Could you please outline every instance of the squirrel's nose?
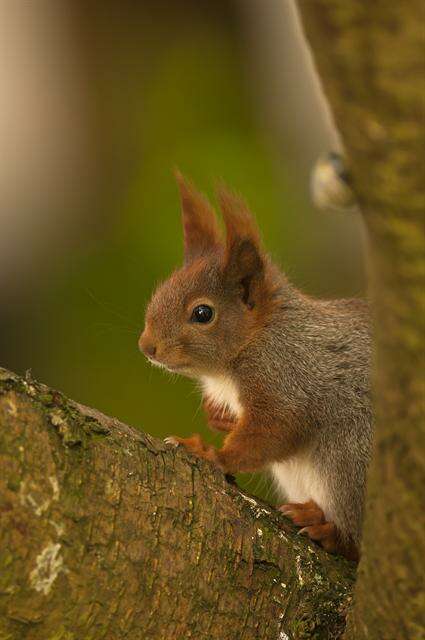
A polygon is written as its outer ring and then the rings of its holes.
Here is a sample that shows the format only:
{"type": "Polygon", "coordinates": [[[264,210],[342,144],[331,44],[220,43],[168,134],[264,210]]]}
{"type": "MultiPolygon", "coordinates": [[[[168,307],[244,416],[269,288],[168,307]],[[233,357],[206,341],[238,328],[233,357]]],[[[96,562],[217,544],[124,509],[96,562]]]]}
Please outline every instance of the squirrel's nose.
{"type": "Polygon", "coordinates": [[[144,348],[144,353],[150,356],[154,356],[156,352],[156,346],[153,344],[146,344],[144,348]]]}
{"type": "Polygon", "coordinates": [[[157,348],[151,337],[144,332],[143,332],[139,340],[139,347],[142,352],[147,356],[152,357],[156,355],[157,348]]]}

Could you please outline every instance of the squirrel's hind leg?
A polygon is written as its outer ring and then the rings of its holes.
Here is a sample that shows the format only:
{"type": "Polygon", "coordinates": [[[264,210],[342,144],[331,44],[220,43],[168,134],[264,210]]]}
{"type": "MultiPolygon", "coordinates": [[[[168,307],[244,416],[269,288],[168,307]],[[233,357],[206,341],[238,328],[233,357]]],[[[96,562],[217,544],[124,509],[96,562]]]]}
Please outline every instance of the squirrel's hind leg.
{"type": "Polygon", "coordinates": [[[305,503],[291,503],[280,506],[279,509],[286,516],[291,519],[294,524],[303,528],[298,533],[308,535],[310,539],[318,543],[328,552],[342,555],[350,560],[358,561],[359,557],[357,547],[351,542],[343,542],[336,526],[333,522],[327,522],[322,509],[312,500],[305,503]]]}
{"type": "Polygon", "coordinates": [[[286,516],[291,519],[296,526],[306,527],[307,526],[324,524],[326,522],[325,517],[323,512],[313,500],[311,500],[305,503],[290,503],[282,505],[278,508],[286,516]]]}
{"type": "Polygon", "coordinates": [[[323,548],[330,553],[341,555],[350,560],[357,562],[359,561],[359,554],[357,546],[351,541],[343,541],[335,524],[331,522],[325,522],[327,523],[304,527],[299,533],[308,535],[310,539],[320,543],[323,548]]]}

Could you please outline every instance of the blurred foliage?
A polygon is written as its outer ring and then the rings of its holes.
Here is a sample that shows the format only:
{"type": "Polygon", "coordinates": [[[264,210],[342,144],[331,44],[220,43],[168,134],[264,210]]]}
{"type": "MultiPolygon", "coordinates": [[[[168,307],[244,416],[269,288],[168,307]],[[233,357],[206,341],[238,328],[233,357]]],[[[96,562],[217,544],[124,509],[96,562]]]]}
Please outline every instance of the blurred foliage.
{"type": "MultiPolygon", "coordinates": [[[[257,216],[266,245],[298,283],[319,294],[350,294],[360,289],[360,276],[352,266],[336,268],[335,257],[322,252],[332,233],[337,239],[339,220],[321,218],[306,206],[285,162],[272,151],[273,147],[256,124],[239,50],[228,31],[219,32],[205,24],[191,38],[174,36],[155,53],[154,73],[146,74],[140,83],[139,94],[123,95],[117,62],[117,88],[107,89],[125,111],[126,99],[133,114],[136,104],[140,106],[139,120],[134,123],[132,146],[141,154],[118,202],[114,199],[103,218],[109,222],[96,241],[85,242],[65,255],[37,292],[37,300],[9,330],[8,340],[15,342],[15,348],[6,351],[9,366],[18,369],[32,367],[34,376],[62,390],[71,397],[121,419],[159,437],[171,434],[187,435],[199,431],[212,441],[221,439],[209,433],[200,410],[200,397],[191,381],[170,376],[149,366],[137,350],[137,338],[143,326],[143,311],[153,289],[181,261],[182,247],[178,197],[172,174],[176,165],[212,198],[214,181],[219,177],[244,194],[257,216]]],[[[116,137],[125,123],[117,123],[116,137]]]]}

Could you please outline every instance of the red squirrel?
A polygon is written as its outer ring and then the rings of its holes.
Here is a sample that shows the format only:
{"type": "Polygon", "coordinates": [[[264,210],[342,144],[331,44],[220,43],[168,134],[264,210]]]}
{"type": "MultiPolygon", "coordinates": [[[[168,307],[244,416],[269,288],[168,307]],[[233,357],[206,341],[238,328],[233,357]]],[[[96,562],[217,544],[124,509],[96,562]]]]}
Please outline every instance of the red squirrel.
{"type": "Polygon", "coordinates": [[[225,473],[269,471],[286,502],[280,509],[306,534],[329,551],[357,560],[360,541],[367,469],[371,449],[372,429],[369,383],[371,341],[368,308],[366,301],[351,299],[326,301],[311,298],[295,288],[264,251],[257,226],[244,200],[222,187],[217,195],[227,232],[223,239],[213,207],[190,183],[177,173],[181,199],[184,240],[184,265],[157,288],[147,308],[145,327],[138,344],[151,363],[200,381],[204,396],[204,407],[211,427],[225,433],[223,446],[219,449],[204,443],[198,434],[188,438],[170,437],[168,443],[183,445],[190,452],[215,464],[225,473]]]}

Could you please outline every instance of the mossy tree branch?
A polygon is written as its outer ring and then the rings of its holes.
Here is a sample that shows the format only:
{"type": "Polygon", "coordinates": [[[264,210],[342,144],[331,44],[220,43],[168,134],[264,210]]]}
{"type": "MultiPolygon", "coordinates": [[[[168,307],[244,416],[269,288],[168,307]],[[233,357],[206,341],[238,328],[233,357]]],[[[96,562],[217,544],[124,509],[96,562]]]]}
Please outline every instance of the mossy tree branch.
{"type": "Polygon", "coordinates": [[[0,638],[12,640],[118,640],[130,637],[134,640],[195,639],[221,640],[339,638],[343,628],[355,570],[349,562],[333,557],[295,533],[290,522],[273,509],[241,493],[213,467],[98,412],[76,404],[30,378],[23,379],[0,368],[0,638]]]}

